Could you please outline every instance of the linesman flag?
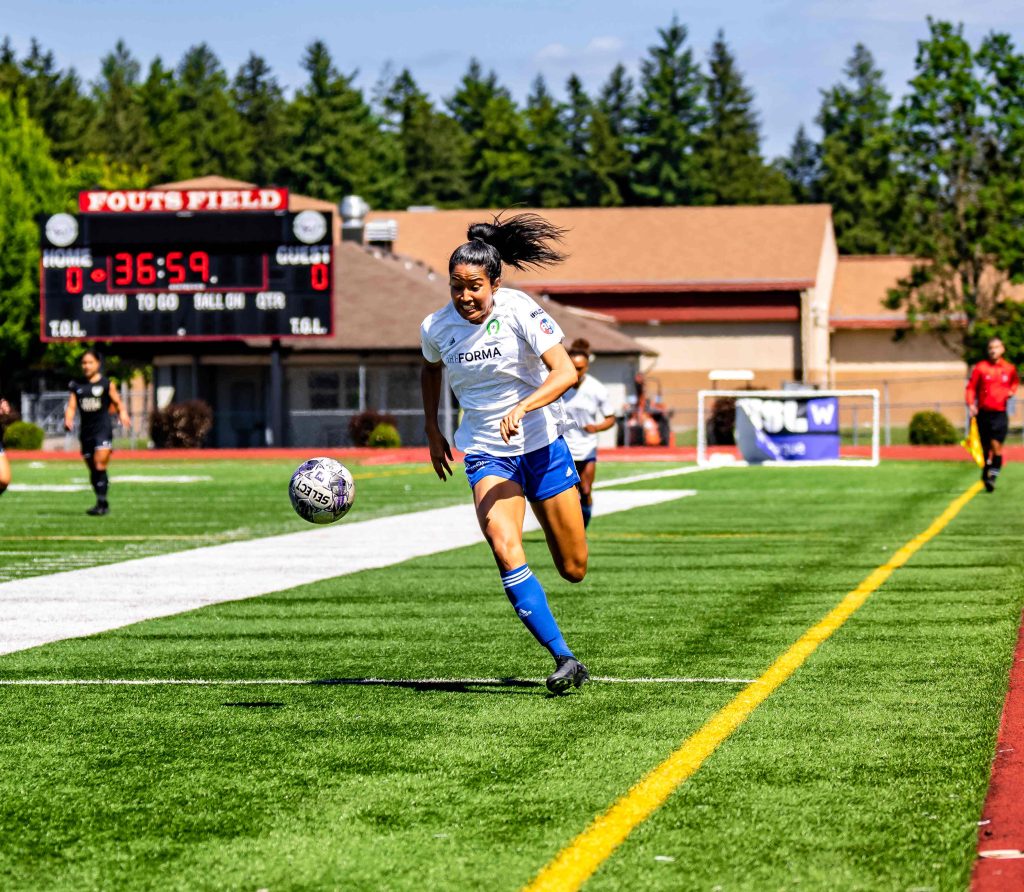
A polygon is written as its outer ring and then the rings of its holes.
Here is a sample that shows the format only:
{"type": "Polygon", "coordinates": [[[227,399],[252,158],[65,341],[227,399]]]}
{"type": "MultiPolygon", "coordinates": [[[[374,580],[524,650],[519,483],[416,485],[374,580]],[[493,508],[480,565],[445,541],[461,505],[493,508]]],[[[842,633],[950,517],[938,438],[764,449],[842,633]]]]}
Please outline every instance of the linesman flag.
{"type": "Polygon", "coordinates": [[[972,458],[979,467],[983,467],[985,463],[985,458],[982,447],[976,419],[972,417],[967,438],[961,441],[961,445],[968,451],[972,458]]]}

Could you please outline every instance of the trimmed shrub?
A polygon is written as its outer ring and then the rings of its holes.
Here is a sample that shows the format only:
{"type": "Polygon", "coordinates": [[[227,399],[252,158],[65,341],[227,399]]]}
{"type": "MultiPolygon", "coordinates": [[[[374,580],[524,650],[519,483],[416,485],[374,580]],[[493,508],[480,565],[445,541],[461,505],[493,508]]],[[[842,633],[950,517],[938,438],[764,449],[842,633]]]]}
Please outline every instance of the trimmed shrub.
{"type": "Polygon", "coordinates": [[[957,443],[961,438],[960,434],[948,419],[940,413],[935,411],[923,411],[914,414],[909,425],[909,440],[912,445],[948,445],[957,443]]]}
{"type": "Polygon", "coordinates": [[[3,444],[5,448],[17,450],[36,450],[42,447],[44,440],[44,432],[42,428],[32,423],[23,421],[14,421],[7,426],[3,436],[3,444]]]}
{"type": "Polygon", "coordinates": [[[370,437],[378,426],[386,424],[394,427],[396,423],[394,416],[381,413],[375,410],[368,410],[353,416],[349,423],[349,434],[352,445],[359,447],[369,446],[370,437]]]}
{"type": "Polygon", "coordinates": [[[381,423],[376,426],[371,433],[368,439],[367,445],[376,448],[398,448],[402,446],[400,435],[397,429],[393,424],[385,423],[381,423]]]}
{"type": "Polygon", "coordinates": [[[213,426],[213,413],[211,407],[205,402],[198,399],[181,403],[173,403],[161,410],[156,411],[152,417],[150,434],[156,448],[197,448],[203,445],[213,426]]]}

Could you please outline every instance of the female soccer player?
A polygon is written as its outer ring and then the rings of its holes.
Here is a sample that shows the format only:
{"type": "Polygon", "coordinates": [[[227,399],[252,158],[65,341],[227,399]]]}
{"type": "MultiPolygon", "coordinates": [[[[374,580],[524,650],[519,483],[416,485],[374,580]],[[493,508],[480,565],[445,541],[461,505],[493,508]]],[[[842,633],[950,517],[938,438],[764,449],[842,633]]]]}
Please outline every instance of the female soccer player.
{"type": "Polygon", "coordinates": [[[90,472],[90,478],[97,502],[86,513],[94,516],[107,515],[109,511],[107,495],[109,486],[107,471],[112,449],[112,412],[116,412],[123,427],[128,428],[131,422],[114,385],[101,371],[102,359],[95,350],[87,350],[81,359],[82,381],[71,381],[69,388],[70,392],[64,420],[66,430],[73,430],[76,411],[80,412],[81,422],[79,434],[82,456],[90,472]]]}
{"type": "Polygon", "coordinates": [[[545,532],[548,547],[559,573],[569,582],[580,582],[586,574],[588,553],[577,485],[579,478],[561,432],[568,424],[559,397],[577,381],[577,373],[562,343],[563,334],[554,320],[525,293],[501,286],[503,262],[517,269],[547,265],[564,259],[556,246],[564,233],[534,213],[469,226],[468,241],[453,252],[449,264],[451,302],[425,319],[420,329],[424,361],[421,379],[430,460],[441,481],[451,474],[452,452],[436,421],[444,366],[464,414],[454,439],[457,447],[466,453],[465,465],[481,530],[493,553],[506,594],[520,619],[555,659],[556,667],[545,683],[552,693],[562,693],[589,680],[588,671],[568,647],[550,610],[544,590],[528,566],[521,537],[527,499],[545,532]]]}
{"type": "Polygon", "coordinates": [[[1008,431],[1007,403],[1014,395],[1019,385],[1019,379],[1016,367],[1004,359],[1005,347],[1001,339],[996,337],[989,340],[987,346],[988,360],[983,360],[974,367],[966,389],[965,398],[971,416],[977,418],[978,432],[986,462],[982,470],[982,480],[987,491],[992,492],[1003,464],[1002,447],[1008,431]]]}
{"type": "MultiPolygon", "coordinates": [[[[3,448],[2,439],[0,439],[0,494],[1,496],[10,484],[11,478],[11,472],[10,465],[3,448]]],[[[7,400],[0,398],[0,415],[10,414],[11,408],[7,400]]],[[[0,435],[2,435],[2,429],[0,429],[0,435]]]]}
{"type": "Polygon", "coordinates": [[[615,417],[606,388],[596,378],[588,374],[590,362],[590,343],[584,339],[577,339],[569,346],[568,353],[578,375],[577,382],[563,395],[563,403],[570,418],[577,425],[566,430],[565,437],[580,477],[579,490],[585,527],[589,525],[592,511],[592,491],[596,470],[598,433],[611,428],[615,423],[615,417]]]}

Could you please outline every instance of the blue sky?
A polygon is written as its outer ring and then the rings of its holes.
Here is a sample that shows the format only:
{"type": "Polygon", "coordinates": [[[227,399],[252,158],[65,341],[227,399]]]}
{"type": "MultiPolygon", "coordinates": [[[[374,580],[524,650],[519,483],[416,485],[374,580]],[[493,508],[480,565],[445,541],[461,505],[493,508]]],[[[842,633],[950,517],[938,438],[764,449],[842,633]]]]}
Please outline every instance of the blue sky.
{"type": "Polygon", "coordinates": [[[451,92],[473,55],[481,59],[521,101],[539,72],[560,95],[567,75],[577,72],[592,91],[619,60],[635,72],[639,60],[675,12],[689,29],[691,44],[702,61],[718,29],[723,29],[760,109],[766,156],[785,152],[799,123],[812,124],[820,99],[819,90],[836,82],[855,42],[865,42],[885,72],[890,90],[899,96],[912,73],[916,42],[926,34],[926,15],[964,22],[972,42],[992,30],[1007,31],[1024,46],[1024,1],[1007,0],[701,0],[675,5],[647,0],[345,0],[292,0],[286,3],[269,0],[76,0],[0,0],[0,34],[9,36],[21,54],[33,36],[54,52],[61,66],[74,66],[87,81],[96,76],[99,60],[121,36],[144,64],[157,54],[167,63],[176,63],[188,45],[209,42],[231,75],[252,49],[267,58],[281,84],[293,89],[304,81],[300,65],[303,48],[316,37],[326,41],[341,71],[359,71],[359,84],[369,90],[386,64],[410,68],[420,85],[438,100],[451,92]]]}

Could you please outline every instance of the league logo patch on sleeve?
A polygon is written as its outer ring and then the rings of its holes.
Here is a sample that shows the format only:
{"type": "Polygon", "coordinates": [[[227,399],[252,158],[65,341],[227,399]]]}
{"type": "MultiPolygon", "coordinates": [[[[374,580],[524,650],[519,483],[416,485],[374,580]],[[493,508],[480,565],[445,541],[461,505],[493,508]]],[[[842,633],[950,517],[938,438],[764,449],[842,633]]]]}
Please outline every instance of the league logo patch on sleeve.
{"type": "Polygon", "coordinates": [[[554,333],[554,329],[552,323],[545,317],[540,320],[540,327],[543,332],[548,335],[552,335],[554,333]]]}

